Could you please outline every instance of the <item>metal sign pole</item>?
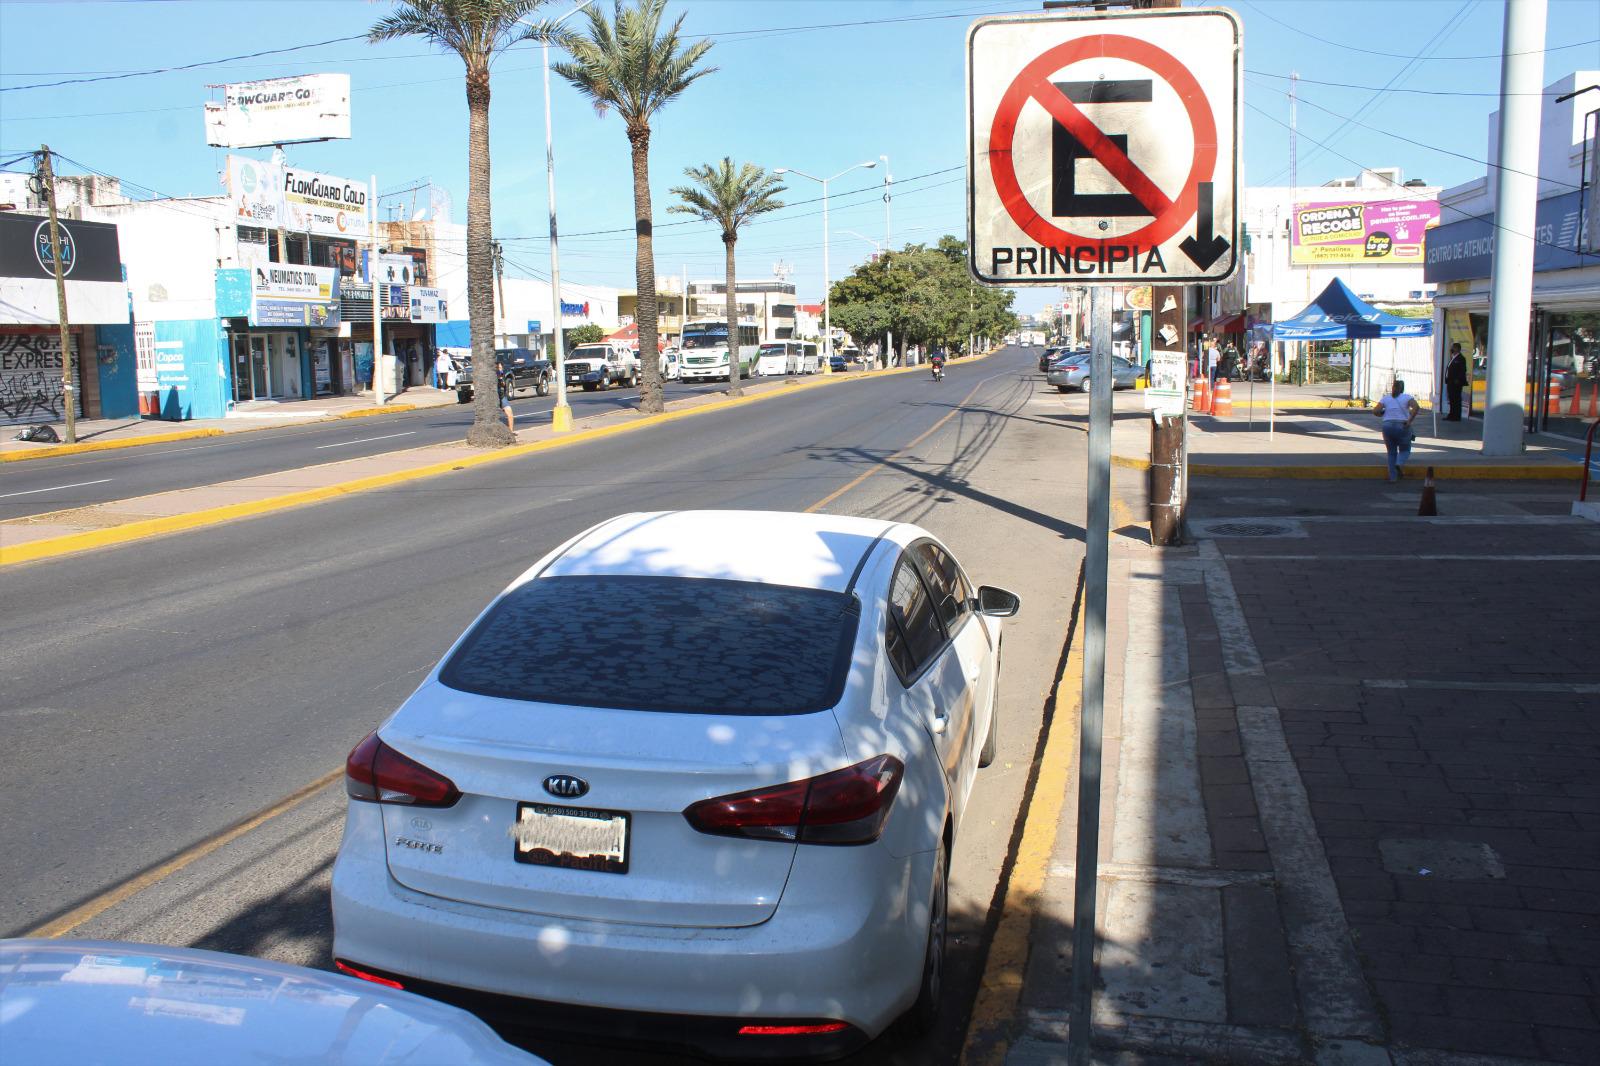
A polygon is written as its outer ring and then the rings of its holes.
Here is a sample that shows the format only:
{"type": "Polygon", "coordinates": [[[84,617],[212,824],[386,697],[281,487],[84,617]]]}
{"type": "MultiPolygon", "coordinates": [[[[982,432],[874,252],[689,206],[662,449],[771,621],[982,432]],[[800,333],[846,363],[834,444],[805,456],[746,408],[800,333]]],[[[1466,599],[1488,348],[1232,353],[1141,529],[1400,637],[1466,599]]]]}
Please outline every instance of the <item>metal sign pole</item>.
{"type": "Polygon", "coordinates": [[[1099,836],[1110,507],[1110,436],[1112,428],[1111,293],[1107,286],[1097,285],[1091,289],[1090,426],[1089,430],[1085,572],[1085,634],[1081,716],[1072,978],[1072,998],[1068,1056],[1071,1066],[1086,1066],[1089,1060],[1096,927],[1097,864],[1099,836]]]}

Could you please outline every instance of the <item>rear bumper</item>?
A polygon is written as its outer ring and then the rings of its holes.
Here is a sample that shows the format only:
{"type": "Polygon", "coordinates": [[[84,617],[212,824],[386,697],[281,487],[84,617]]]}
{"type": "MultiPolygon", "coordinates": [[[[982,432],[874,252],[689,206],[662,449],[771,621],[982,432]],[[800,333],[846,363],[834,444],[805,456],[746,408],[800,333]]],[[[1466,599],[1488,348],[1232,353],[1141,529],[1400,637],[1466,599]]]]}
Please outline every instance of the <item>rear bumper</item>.
{"type": "MultiPolygon", "coordinates": [[[[913,1003],[920,982],[934,852],[895,858],[884,846],[808,848],[804,861],[797,861],[774,916],[760,925],[736,928],[678,928],[560,919],[446,900],[407,890],[388,874],[380,812],[368,804],[352,803],[332,880],[335,956],[429,993],[417,983],[498,997],[676,1017],[698,1048],[725,1037],[740,1057],[758,1053],[758,1045],[794,1049],[799,1037],[738,1037],[739,1023],[841,1021],[851,1028],[829,1040],[860,1044],[880,1033],[913,1003]],[[716,1021],[709,1030],[694,1019],[716,1021]]],[[[563,1011],[555,1011],[548,1028],[566,1029],[563,1011]]],[[[666,1042],[689,1038],[666,1029],[666,1042]]]]}

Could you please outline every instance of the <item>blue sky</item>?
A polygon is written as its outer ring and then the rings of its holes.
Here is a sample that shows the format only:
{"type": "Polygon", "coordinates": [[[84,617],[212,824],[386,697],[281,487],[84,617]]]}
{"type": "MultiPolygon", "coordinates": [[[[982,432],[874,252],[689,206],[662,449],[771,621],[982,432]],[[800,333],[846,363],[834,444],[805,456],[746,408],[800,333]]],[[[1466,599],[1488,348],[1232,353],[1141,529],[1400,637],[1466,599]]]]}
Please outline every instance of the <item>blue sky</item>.
{"type": "MultiPolygon", "coordinates": [[[[724,156],[827,175],[887,153],[896,183],[892,231],[896,245],[963,229],[964,45],[965,26],[982,14],[1038,10],[1037,5],[966,0],[680,0],[687,34],[714,36],[710,61],[720,68],[662,113],[654,126],[651,166],[658,227],[684,167],[724,156]]],[[[1235,0],[1245,27],[1245,183],[1288,183],[1287,74],[1300,73],[1300,177],[1308,185],[1370,166],[1400,165],[1408,176],[1447,186],[1483,174],[1487,116],[1496,106],[1503,5],[1493,0],[1235,0]]],[[[201,69],[55,88],[0,92],[0,160],[47,142],[65,156],[166,194],[217,193],[224,152],[205,146],[200,108],[209,84],[321,71],[349,72],[354,87],[352,140],[291,147],[293,163],[355,178],[377,173],[381,191],[428,179],[451,190],[463,221],[466,189],[466,116],[459,59],[404,40],[375,47],[356,41],[201,69]]],[[[106,71],[144,70],[359,34],[388,9],[387,0],[0,0],[0,88],[106,71]]],[[[632,287],[632,233],[582,234],[632,226],[628,144],[616,116],[600,117],[557,77],[552,81],[562,242],[563,281],[632,287]]],[[[503,56],[495,68],[492,125],[495,230],[506,242],[510,273],[541,277],[547,272],[541,79],[536,50],[526,44],[503,56]]],[[[815,203],[771,215],[745,231],[739,246],[741,276],[766,276],[779,260],[789,265],[805,300],[822,292],[821,218],[815,203]]],[[[834,184],[832,270],[836,279],[872,251],[884,230],[879,166],[834,184]]],[[[1600,62],[1600,2],[1551,0],[1544,81],[1600,62]]],[[[720,278],[723,252],[714,229],[695,224],[657,230],[657,272],[720,278]]],[[[1028,311],[1056,298],[1058,289],[1023,290],[1017,306],[1028,311]]],[[[787,200],[815,198],[816,185],[795,180],[787,200]]],[[[553,0],[551,14],[567,11],[571,0],[553,0]]]]}

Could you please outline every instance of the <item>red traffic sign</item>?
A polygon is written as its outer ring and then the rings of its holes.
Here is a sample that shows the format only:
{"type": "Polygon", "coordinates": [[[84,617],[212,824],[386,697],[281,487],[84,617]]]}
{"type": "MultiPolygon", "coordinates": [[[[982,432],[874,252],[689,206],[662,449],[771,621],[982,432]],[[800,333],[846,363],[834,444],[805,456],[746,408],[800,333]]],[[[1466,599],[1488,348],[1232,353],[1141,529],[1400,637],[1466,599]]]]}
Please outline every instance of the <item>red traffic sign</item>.
{"type": "Polygon", "coordinates": [[[969,32],[969,245],[971,270],[980,280],[1007,285],[1219,281],[1235,271],[1239,82],[1239,26],[1233,13],[1211,9],[1128,15],[1002,17],[980,20],[969,32]]]}

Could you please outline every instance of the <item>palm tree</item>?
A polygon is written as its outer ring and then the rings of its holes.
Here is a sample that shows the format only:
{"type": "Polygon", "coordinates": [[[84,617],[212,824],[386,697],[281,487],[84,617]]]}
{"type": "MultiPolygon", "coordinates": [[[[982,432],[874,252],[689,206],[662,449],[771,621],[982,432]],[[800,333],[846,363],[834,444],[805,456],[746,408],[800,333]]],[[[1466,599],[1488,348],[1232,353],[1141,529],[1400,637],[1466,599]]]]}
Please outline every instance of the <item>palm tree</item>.
{"type": "Polygon", "coordinates": [[[688,214],[720,226],[726,257],[726,300],[729,355],[729,395],[741,394],[735,249],[739,228],[749,219],[785,206],[775,198],[786,189],[777,176],[754,164],[745,163],[736,170],[731,158],[725,157],[720,163],[687,168],[684,173],[697,185],[673,187],[670,191],[683,202],[669,206],[669,212],[688,214]]]}
{"type": "Polygon", "coordinates": [[[402,37],[419,37],[458,54],[465,65],[467,102],[469,113],[469,188],[467,208],[467,294],[475,385],[474,420],[466,438],[470,445],[499,448],[516,440],[500,414],[495,386],[493,279],[489,133],[490,65],[499,52],[522,40],[562,41],[553,23],[524,24],[524,20],[549,0],[400,0],[393,11],[372,26],[367,37],[372,44],[402,37]]]}
{"type": "Polygon", "coordinates": [[[614,109],[623,120],[631,149],[636,223],[636,310],[643,375],[639,409],[648,413],[660,412],[664,406],[659,361],[649,353],[658,351],[657,304],[653,257],[652,216],[648,169],[648,153],[651,120],[662,107],[682,94],[692,83],[717,68],[697,66],[712,46],[709,40],[686,42],[679,37],[683,16],[664,29],[662,23],[667,0],[635,0],[631,6],[615,0],[610,19],[597,6],[587,9],[588,29],[563,44],[573,60],[555,65],[554,70],[590,99],[598,114],[614,109]]]}

